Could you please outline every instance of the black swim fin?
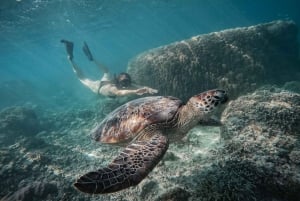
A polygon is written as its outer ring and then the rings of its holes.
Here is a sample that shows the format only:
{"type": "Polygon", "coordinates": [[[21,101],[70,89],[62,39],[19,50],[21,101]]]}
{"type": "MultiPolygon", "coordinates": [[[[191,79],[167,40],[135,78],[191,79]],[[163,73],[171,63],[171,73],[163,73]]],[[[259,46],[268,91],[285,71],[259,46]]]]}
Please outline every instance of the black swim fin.
{"type": "Polygon", "coordinates": [[[73,42],[62,39],[61,42],[62,43],[64,43],[66,48],[66,50],[70,60],[74,59],[73,58],[73,49],[74,45],[73,42]]]}
{"type": "Polygon", "coordinates": [[[93,57],[86,42],[84,42],[82,49],[83,51],[90,61],[93,61],[93,57]]]}

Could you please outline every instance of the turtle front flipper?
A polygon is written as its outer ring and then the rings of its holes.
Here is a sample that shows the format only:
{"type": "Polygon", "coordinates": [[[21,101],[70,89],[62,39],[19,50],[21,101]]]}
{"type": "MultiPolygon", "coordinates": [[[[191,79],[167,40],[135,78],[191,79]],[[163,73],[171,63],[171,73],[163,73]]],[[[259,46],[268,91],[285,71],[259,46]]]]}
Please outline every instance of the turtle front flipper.
{"type": "Polygon", "coordinates": [[[120,155],[111,162],[108,167],[100,169],[96,171],[87,173],[79,178],[74,185],[77,189],[83,192],[93,194],[102,194],[115,192],[136,185],[144,179],[152,169],[156,166],[163,156],[168,148],[168,139],[162,135],[158,132],[154,133],[146,140],[137,140],[128,145],[120,154],[120,155]]]}

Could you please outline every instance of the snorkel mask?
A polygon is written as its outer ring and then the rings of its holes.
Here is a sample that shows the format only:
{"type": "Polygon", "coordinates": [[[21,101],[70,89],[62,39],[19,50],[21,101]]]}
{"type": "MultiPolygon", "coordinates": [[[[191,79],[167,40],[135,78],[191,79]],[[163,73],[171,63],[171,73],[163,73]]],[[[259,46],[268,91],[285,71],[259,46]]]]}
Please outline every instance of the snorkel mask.
{"type": "Polygon", "coordinates": [[[119,87],[124,88],[131,86],[131,78],[129,74],[127,73],[120,73],[117,78],[117,83],[119,87]]]}

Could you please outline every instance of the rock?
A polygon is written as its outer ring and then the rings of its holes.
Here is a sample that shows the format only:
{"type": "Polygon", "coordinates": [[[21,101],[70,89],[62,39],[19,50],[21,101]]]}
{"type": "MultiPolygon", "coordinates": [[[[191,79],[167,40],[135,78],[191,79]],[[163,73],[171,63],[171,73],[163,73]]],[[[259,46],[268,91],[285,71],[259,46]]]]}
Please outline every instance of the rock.
{"type": "Polygon", "coordinates": [[[176,161],[180,159],[174,152],[170,151],[166,152],[166,153],[163,158],[163,161],[176,161]]]}
{"type": "Polygon", "coordinates": [[[88,196],[77,192],[72,185],[80,172],[86,172],[93,167],[98,168],[106,164],[102,161],[108,161],[115,157],[119,149],[104,145],[100,145],[89,139],[88,134],[96,118],[102,119],[102,112],[95,116],[88,110],[71,110],[52,114],[47,111],[44,116],[50,123],[61,122],[60,126],[42,130],[34,137],[19,137],[13,145],[0,148],[0,162],[5,165],[0,166],[1,186],[0,199],[4,196],[3,200],[25,200],[32,196],[32,200],[67,200],[74,201],[90,199],[121,200],[199,200],[203,201],[220,200],[268,201],[272,200],[281,201],[294,201],[299,200],[299,167],[300,163],[299,132],[299,94],[288,92],[273,86],[266,87],[232,101],[222,116],[223,128],[197,126],[185,137],[181,143],[171,143],[167,153],[159,164],[148,177],[135,187],[101,197],[88,196]],[[43,184],[34,184],[34,181],[54,181],[57,190],[52,191],[42,190],[43,184]],[[33,189],[40,193],[36,194],[33,189]]]}
{"type": "Polygon", "coordinates": [[[285,83],[283,87],[283,89],[285,89],[296,93],[300,93],[300,82],[298,81],[291,81],[286,83],[285,83]]]}
{"type": "Polygon", "coordinates": [[[287,81],[294,80],[300,80],[300,76],[297,39],[297,27],[295,23],[290,21],[275,21],[269,23],[253,26],[226,30],[197,36],[178,42],[168,45],[156,48],[140,54],[129,62],[128,67],[128,72],[137,83],[157,88],[162,95],[172,95],[185,100],[191,96],[205,90],[213,88],[223,88],[228,90],[232,99],[241,94],[253,91],[264,84],[271,84],[273,83],[282,84],[287,81]]]}
{"type": "Polygon", "coordinates": [[[264,175],[259,170],[255,169],[253,164],[249,163],[242,163],[238,161],[231,161],[227,161],[222,164],[218,163],[211,166],[203,169],[200,173],[196,174],[199,185],[195,188],[197,200],[208,201],[214,200],[217,201],[235,201],[239,200],[246,201],[253,201],[258,200],[262,201],[264,199],[259,199],[263,193],[264,189],[257,184],[263,179],[264,175]]]}
{"type": "Polygon", "coordinates": [[[295,201],[300,199],[300,137],[300,94],[294,93],[273,88],[272,90],[258,90],[251,94],[240,97],[236,100],[230,102],[222,116],[223,125],[221,135],[225,145],[220,157],[223,159],[221,167],[213,171],[218,173],[218,169],[226,170],[223,174],[232,174],[232,177],[226,179],[226,181],[234,179],[234,173],[241,184],[243,178],[246,181],[252,181],[249,184],[253,193],[247,192],[255,196],[256,200],[266,200],[270,199],[295,201]],[[246,167],[252,167],[247,169],[247,174],[244,174],[246,167]],[[255,174],[257,178],[253,180],[255,174]],[[240,176],[241,173],[245,176],[240,176]]]}
{"type": "MultiPolygon", "coordinates": [[[[300,131],[300,94],[284,91],[277,89],[271,89],[272,91],[266,89],[264,90],[258,90],[249,95],[243,96],[232,102],[227,106],[222,116],[222,123],[226,125],[223,129],[222,136],[225,139],[236,137],[239,133],[244,131],[245,129],[252,130],[254,134],[259,133],[257,134],[266,133],[271,131],[275,132],[272,135],[276,136],[276,134],[280,135],[284,135],[284,137],[293,136],[297,136],[300,131]]],[[[259,140],[263,140],[261,134],[259,140]]]]}
{"type": "Polygon", "coordinates": [[[178,187],[173,187],[175,188],[166,189],[160,194],[156,196],[153,200],[156,201],[179,201],[188,200],[189,196],[190,198],[190,193],[183,189],[178,187]]]}
{"type": "Polygon", "coordinates": [[[0,113],[0,136],[9,140],[14,140],[15,137],[20,136],[34,136],[39,132],[40,128],[39,120],[38,119],[34,111],[34,110],[28,108],[22,107],[10,107],[3,109],[0,113]]]}
{"type": "Polygon", "coordinates": [[[14,193],[10,195],[8,195],[2,198],[1,201],[37,201],[42,199],[44,200],[49,197],[48,196],[52,194],[54,199],[56,198],[58,191],[57,187],[55,184],[51,183],[38,182],[34,182],[34,183],[28,185],[20,189],[14,193]]]}
{"type": "Polygon", "coordinates": [[[149,181],[145,181],[141,187],[140,193],[139,196],[141,199],[142,200],[149,200],[149,196],[150,198],[156,194],[153,195],[153,191],[154,192],[159,189],[159,185],[157,184],[158,183],[150,180],[149,181]]]}

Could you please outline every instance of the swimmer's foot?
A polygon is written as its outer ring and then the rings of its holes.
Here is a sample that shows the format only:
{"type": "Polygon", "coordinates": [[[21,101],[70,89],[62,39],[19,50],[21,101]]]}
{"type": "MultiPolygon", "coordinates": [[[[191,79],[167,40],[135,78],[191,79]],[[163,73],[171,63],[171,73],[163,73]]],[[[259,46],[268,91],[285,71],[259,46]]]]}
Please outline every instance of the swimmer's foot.
{"type": "Polygon", "coordinates": [[[65,44],[66,49],[68,56],[68,57],[71,61],[73,58],[73,46],[74,46],[73,42],[62,39],[61,42],[65,44]]]}
{"type": "Polygon", "coordinates": [[[82,49],[85,54],[90,61],[93,61],[93,57],[86,42],[84,42],[82,49]]]}

